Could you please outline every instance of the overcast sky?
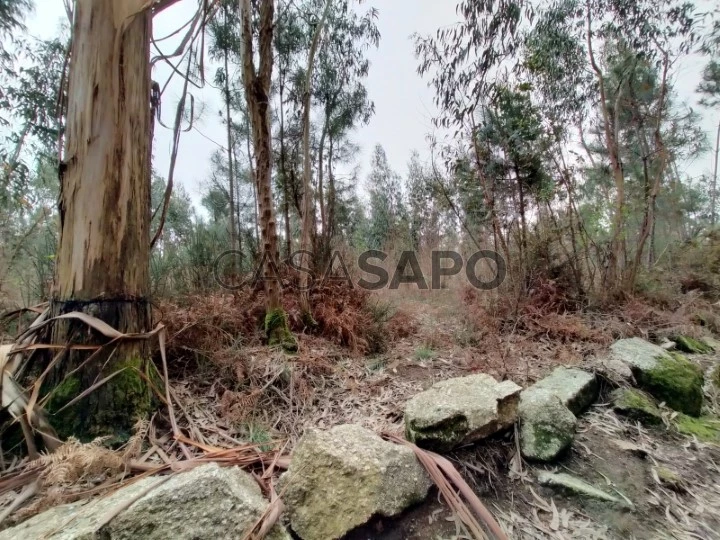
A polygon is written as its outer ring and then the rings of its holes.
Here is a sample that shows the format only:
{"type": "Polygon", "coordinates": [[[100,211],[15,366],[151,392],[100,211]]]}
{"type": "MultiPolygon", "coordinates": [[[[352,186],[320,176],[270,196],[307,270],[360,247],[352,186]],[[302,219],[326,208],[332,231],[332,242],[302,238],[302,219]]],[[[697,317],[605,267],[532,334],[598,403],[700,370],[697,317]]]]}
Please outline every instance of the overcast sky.
{"type": "MultiPolygon", "coordinates": [[[[375,7],[379,10],[380,47],[369,53],[371,65],[367,86],[371,99],[375,102],[376,112],[369,125],[357,130],[353,138],[360,147],[359,159],[363,172],[367,172],[371,149],[378,143],[385,147],[391,166],[403,175],[412,150],[417,149],[422,155],[427,146],[426,137],[432,132],[433,94],[416,72],[417,65],[410,36],[415,32],[428,34],[457,20],[454,0],[369,0],[363,3],[363,8],[375,7]]],[[[219,147],[208,139],[224,144],[225,135],[218,112],[223,107],[218,91],[209,86],[202,91],[194,91],[195,98],[204,104],[205,112],[195,130],[182,135],[176,170],[176,181],[184,186],[195,203],[199,203],[202,186],[210,171],[210,155],[219,147]]],[[[698,108],[695,92],[705,60],[691,56],[674,69],[675,89],[679,99],[696,108],[703,117],[703,126],[714,142],[714,134],[720,114],[698,108]]],[[[42,38],[52,38],[64,16],[63,0],[36,0],[36,12],[27,22],[32,35],[42,38]]],[[[197,7],[197,0],[183,0],[155,20],[155,36],[163,36],[187,21],[197,7]]],[[[155,166],[160,175],[167,176],[172,134],[161,127],[156,133],[155,166]]],[[[170,126],[181,88],[177,83],[163,98],[163,120],[170,126]]],[[[708,153],[696,162],[687,164],[684,169],[694,177],[711,171],[712,156],[708,153]]],[[[152,77],[161,82],[169,75],[167,69],[159,67],[152,77]]]]}

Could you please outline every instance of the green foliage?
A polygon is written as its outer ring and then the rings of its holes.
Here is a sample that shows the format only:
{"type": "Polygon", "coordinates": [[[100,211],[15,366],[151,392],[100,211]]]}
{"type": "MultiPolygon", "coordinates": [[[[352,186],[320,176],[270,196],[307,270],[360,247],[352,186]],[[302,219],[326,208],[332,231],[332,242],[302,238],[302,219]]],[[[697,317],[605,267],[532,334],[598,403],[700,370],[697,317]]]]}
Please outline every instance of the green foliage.
{"type": "Polygon", "coordinates": [[[427,345],[423,345],[415,350],[414,356],[416,360],[421,361],[425,361],[434,359],[437,355],[436,351],[427,345]]]}
{"type": "Polygon", "coordinates": [[[7,70],[11,70],[11,66],[13,59],[13,54],[6,46],[5,40],[9,40],[12,43],[16,41],[16,37],[15,32],[24,29],[23,21],[25,17],[33,8],[34,1],[30,0],[0,0],[0,76],[7,70]]]}
{"type": "Polygon", "coordinates": [[[368,178],[370,201],[370,209],[368,239],[368,246],[372,249],[383,249],[392,244],[404,246],[409,239],[408,217],[405,205],[399,176],[390,167],[384,149],[378,145],[374,149],[371,165],[371,171],[368,178]]]}

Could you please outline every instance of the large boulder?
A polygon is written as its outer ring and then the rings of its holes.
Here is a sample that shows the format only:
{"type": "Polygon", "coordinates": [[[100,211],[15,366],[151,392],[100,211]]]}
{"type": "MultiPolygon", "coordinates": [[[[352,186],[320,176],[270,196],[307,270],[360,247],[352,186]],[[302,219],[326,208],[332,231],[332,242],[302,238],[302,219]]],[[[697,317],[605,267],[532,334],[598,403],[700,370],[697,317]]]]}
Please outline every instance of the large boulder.
{"type": "Polygon", "coordinates": [[[405,411],[406,438],[420,446],[439,451],[443,451],[487,437],[514,424],[517,418],[517,411],[521,387],[510,381],[497,382],[493,377],[485,374],[478,374],[470,376],[450,379],[436,383],[428,390],[418,394],[408,401],[405,411]]]}
{"type": "Polygon", "coordinates": [[[595,374],[580,369],[563,367],[557,368],[547,377],[539,381],[531,388],[545,390],[557,396],[560,400],[573,414],[578,415],[588,408],[598,397],[598,383],[595,374]]]}
{"type": "Polygon", "coordinates": [[[519,408],[520,428],[520,447],[522,455],[528,459],[539,461],[551,461],[555,459],[570,446],[574,438],[577,425],[577,418],[562,402],[560,398],[546,389],[532,387],[522,392],[519,408]]]}
{"type": "MultiPolygon", "coordinates": [[[[144,479],[101,499],[56,507],[0,534],[2,540],[45,538],[52,540],[125,540],[141,538],[151,540],[167,539],[192,540],[202,538],[225,539],[230,540],[244,537],[263,515],[268,505],[254,479],[238,467],[222,468],[215,464],[208,464],[165,480],[156,477],[144,479]],[[106,524],[106,518],[118,509],[130,505],[106,524]]],[[[290,540],[290,535],[277,524],[267,537],[273,540],[290,540]]]]}
{"type": "Polygon", "coordinates": [[[664,401],[669,407],[692,416],[699,416],[702,408],[704,378],[701,369],[680,354],[667,351],[658,346],[638,338],[631,338],[618,341],[611,346],[611,356],[629,366],[638,385],[659,400],[664,401]]]}
{"type": "Polygon", "coordinates": [[[432,483],[410,448],[384,441],[377,435],[357,425],[342,425],[327,431],[311,430],[302,437],[294,450],[289,469],[281,478],[279,490],[283,498],[293,531],[304,540],[331,540],[341,537],[353,529],[368,522],[374,515],[393,516],[425,498],[432,483]]]}

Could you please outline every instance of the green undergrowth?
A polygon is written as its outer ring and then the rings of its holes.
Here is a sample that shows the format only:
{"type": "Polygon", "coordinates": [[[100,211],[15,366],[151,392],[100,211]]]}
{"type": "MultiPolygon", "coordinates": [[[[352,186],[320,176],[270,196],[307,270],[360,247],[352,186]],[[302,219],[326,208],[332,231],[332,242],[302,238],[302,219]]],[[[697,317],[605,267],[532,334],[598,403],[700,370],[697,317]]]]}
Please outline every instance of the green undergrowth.
{"type": "Polygon", "coordinates": [[[697,418],[691,417],[687,415],[681,414],[675,419],[675,425],[678,431],[683,434],[697,437],[698,440],[705,442],[720,443],[720,418],[712,416],[705,416],[697,418]]]}

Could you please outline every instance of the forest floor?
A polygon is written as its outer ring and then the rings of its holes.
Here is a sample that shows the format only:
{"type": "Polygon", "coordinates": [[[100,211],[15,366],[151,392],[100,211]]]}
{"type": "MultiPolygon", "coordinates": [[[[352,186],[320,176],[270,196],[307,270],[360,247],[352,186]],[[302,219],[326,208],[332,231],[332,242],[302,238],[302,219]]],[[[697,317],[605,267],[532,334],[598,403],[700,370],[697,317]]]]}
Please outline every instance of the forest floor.
{"type": "MultiPolygon", "coordinates": [[[[412,294],[406,292],[388,299],[396,313],[403,313],[398,334],[384,353],[372,356],[350,355],[346,350],[316,336],[300,335],[300,352],[294,357],[262,347],[245,349],[237,378],[249,381],[256,390],[240,394],[209,385],[175,381],[186,402],[214,417],[212,422],[230,434],[235,426],[242,425],[238,438],[261,442],[288,438],[289,448],[308,427],[328,428],[338,424],[356,423],[378,432],[403,433],[403,405],[413,395],[446,378],[480,372],[487,373],[499,380],[510,379],[526,388],[558,365],[590,366],[596,354],[602,354],[613,338],[647,332],[635,324],[644,317],[651,323],[655,317],[637,305],[629,308],[633,326],[621,317],[595,316],[586,325],[571,317],[562,318],[563,339],[556,334],[558,319],[533,317],[535,332],[527,332],[528,324],[501,335],[484,331],[471,323],[459,293],[449,290],[412,294]],[[596,333],[594,329],[602,327],[613,331],[596,333]]],[[[566,457],[549,467],[523,462],[510,432],[451,453],[449,457],[512,538],[653,539],[720,538],[720,446],[680,435],[669,426],[650,429],[617,416],[607,402],[608,387],[603,389],[599,401],[581,417],[577,437],[566,457]],[[632,502],[633,510],[565,495],[535,482],[540,470],[568,472],[632,502]],[[658,476],[658,467],[677,473],[678,481],[670,485],[658,476]]],[[[460,523],[436,495],[398,519],[379,519],[349,536],[354,539],[467,539],[460,523]]],[[[704,366],[717,365],[720,356],[703,356],[704,366]]],[[[717,412],[718,394],[710,396],[710,404],[717,412]]],[[[674,319],[660,325],[667,332],[674,319]]]]}
{"type": "MultiPolygon", "coordinates": [[[[343,301],[334,314],[326,315],[339,327],[338,334],[299,334],[299,353],[292,355],[259,344],[256,317],[247,300],[225,296],[188,298],[183,304],[160,304],[160,314],[168,329],[167,351],[176,423],[195,445],[192,451],[197,455],[210,448],[259,448],[264,452],[288,453],[306,430],[355,423],[379,433],[403,434],[403,412],[406,401],[439,380],[481,372],[528,387],[560,364],[591,368],[614,339],[636,335],[654,340],[676,333],[707,332],[691,326],[689,314],[708,307],[691,296],[674,311],[659,310],[639,301],[630,301],[615,312],[569,313],[526,306],[521,314],[505,318],[474,307],[478,304],[463,291],[448,289],[437,291],[394,291],[368,300],[386,312],[388,333],[383,352],[369,355],[342,342],[360,343],[352,337],[351,301],[343,301]],[[238,328],[249,323],[250,333],[238,328]]],[[[512,539],[720,539],[720,445],[681,435],[672,426],[672,411],[664,410],[665,425],[649,429],[615,414],[608,402],[609,385],[603,384],[599,399],[581,418],[573,446],[560,461],[548,466],[528,463],[520,457],[512,430],[446,455],[512,539]],[[544,470],[567,472],[632,503],[630,508],[568,495],[539,485],[536,474],[544,470]],[[674,481],[667,481],[667,470],[674,474],[674,481]]],[[[459,540],[470,536],[435,491],[426,501],[395,519],[378,519],[349,535],[350,540],[378,539],[459,540]]],[[[163,467],[188,458],[188,449],[173,439],[167,409],[161,409],[139,440],[144,467],[163,467]]],[[[112,479],[101,485],[79,485],[55,498],[45,494],[9,521],[20,521],[49,506],[108,490],[112,479]]],[[[706,407],[720,417],[720,390],[707,384],[706,407]]],[[[720,354],[693,357],[706,370],[719,364],[720,354]]],[[[8,493],[0,505],[10,504],[15,496],[8,493]]]]}
{"type": "MultiPolygon", "coordinates": [[[[648,539],[671,538],[720,538],[720,446],[700,442],[675,433],[668,428],[648,429],[615,414],[606,401],[606,393],[580,420],[577,437],[570,451],[561,461],[549,467],[523,463],[510,433],[455,452],[450,457],[512,538],[588,538],[648,539]],[[575,496],[568,497],[535,483],[537,472],[546,469],[571,473],[610,493],[618,493],[632,501],[634,508],[629,510],[575,496]],[[658,467],[676,472],[680,482],[669,487],[657,476],[658,467]]],[[[459,317],[457,298],[450,292],[444,295],[401,301],[400,309],[417,315],[419,326],[416,335],[397,342],[388,355],[387,362],[379,373],[368,375],[369,381],[380,377],[387,392],[395,394],[394,402],[400,410],[411,391],[410,384],[424,389],[437,380],[467,372],[486,372],[499,379],[508,378],[525,387],[545,375],[556,365],[581,365],[591,362],[595,350],[586,343],[574,342],[558,344],[549,339],[538,339],[530,346],[523,340],[510,338],[493,354],[467,338],[463,317],[459,317]]],[[[353,538],[404,539],[459,539],[464,537],[462,526],[437,500],[432,500],[397,520],[374,523],[374,531],[363,531],[353,538]]],[[[397,419],[394,427],[398,428],[402,412],[390,409],[383,415],[371,414],[363,418],[352,418],[370,426],[397,419]]],[[[702,358],[705,366],[718,364],[720,356],[702,358]]]]}

